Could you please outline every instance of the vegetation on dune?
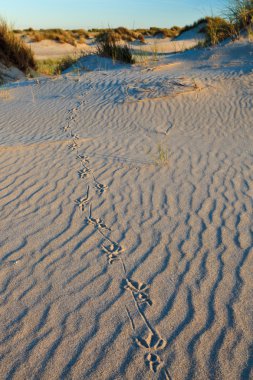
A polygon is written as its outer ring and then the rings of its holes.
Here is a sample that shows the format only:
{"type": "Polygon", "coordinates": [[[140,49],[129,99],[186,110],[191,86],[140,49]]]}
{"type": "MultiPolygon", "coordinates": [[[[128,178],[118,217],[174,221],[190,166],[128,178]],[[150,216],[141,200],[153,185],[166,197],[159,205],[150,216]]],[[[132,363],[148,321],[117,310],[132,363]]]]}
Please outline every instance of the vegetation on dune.
{"type": "Polygon", "coordinates": [[[101,34],[107,32],[114,32],[117,37],[124,41],[132,42],[136,40],[140,40],[143,41],[145,37],[152,37],[161,36],[162,38],[169,37],[175,37],[179,32],[181,28],[177,26],[173,26],[172,28],[167,28],[151,27],[147,29],[143,28],[140,28],[131,30],[124,27],[120,27],[112,29],[111,28],[103,29],[89,29],[89,32],[96,35],[101,34]]]}
{"type": "MultiPolygon", "coordinates": [[[[180,29],[179,34],[178,32],[178,36],[179,36],[183,33],[193,29],[201,25],[202,24],[206,24],[207,22],[207,17],[203,17],[205,18],[202,18],[194,22],[193,24],[187,25],[180,29]]],[[[199,31],[200,33],[204,32],[203,28],[202,27],[199,31]]]]}
{"type": "Polygon", "coordinates": [[[30,48],[21,40],[16,36],[6,22],[2,18],[0,21],[0,59],[5,65],[10,66],[12,65],[18,68],[26,74],[31,69],[36,69],[36,65],[33,54],[30,48]]]}
{"type": "Polygon", "coordinates": [[[215,45],[228,38],[237,39],[242,30],[246,30],[251,37],[253,34],[253,0],[228,0],[228,5],[225,12],[225,18],[217,17],[205,17],[198,20],[192,24],[182,28],[175,26],[168,28],[162,28],[154,27],[130,30],[124,27],[101,29],[91,29],[87,31],[84,29],[65,30],[61,29],[44,29],[34,30],[32,27],[24,30],[12,30],[4,20],[0,19],[0,61],[7,66],[13,65],[21,70],[25,73],[31,72],[30,69],[38,70],[39,73],[50,75],[55,75],[61,73],[76,62],[79,57],[68,57],[61,59],[49,59],[36,62],[31,50],[23,40],[26,36],[32,41],[41,41],[45,39],[53,40],[62,43],[68,43],[75,46],[79,43],[84,43],[87,38],[95,37],[97,48],[97,53],[102,56],[109,57],[116,60],[131,64],[135,62],[129,43],[138,40],[145,44],[145,37],[157,37],[164,38],[168,37],[172,38],[199,26],[198,33],[204,33],[206,37],[204,42],[200,42],[197,46],[210,46],[215,45]]]}
{"type": "Polygon", "coordinates": [[[209,46],[210,45],[215,45],[224,40],[228,38],[236,38],[237,33],[234,25],[228,21],[222,18],[218,17],[213,18],[209,17],[211,18],[207,18],[207,24],[205,28],[206,34],[206,39],[205,44],[209,46]]]}
{"type": "Polygon", "coordinates": [[[23,38],[27,36],[34,42],[39,42],[46,39],[55,41],[61,43],[68,43],[75,46],[79,43],[85,43],[86,39],[89,38],[89,34],[86,30],[82,29],[65,30],[61,29],[46,29],[34,30],[33,28],[29,28],[22,31],[18,30],[14,32],[20,34],[23,38]]]}
{"type": "Polygon", "coordinates": [[[153,27],[152,33],[153,31],[152,35],[155,37],[159,37],[163,38],[170,37],[168,38],[176,37],[178,35],[180,28],[178,27],[174,27],[170,29],[166,28],[156,28],[156,31],[153,27]]]}
{"type": "Polygon", "coordinates": [[[98,39],[103,35],[107,33],[108,33],[112,36],[117,40],[120,41],[120,40],[128,42],[132,42],[136,40],[140,40],[140,41],[144,42],[144,37],[142,33],[138,31],[136,31],[130,30],[124,27],[119,27],[113,29],[109,28],[105,29],[98,30],[100,29],[93,29],[93,33],[95,33],[96,40],[97,39],[98,39]]]}
{"type": "Polygon", "coordinates": [[[252,27],[253,21],[253,0],[232,0],[228,6],[227,9],[227,17],[241,29],[246,28],[251,25],[252,27]]]}
{"type": "Polygon", "coordinates": [[[50,59],[38,60],[37,63],[37,70],[39,74],[52,75],[59,75],[64,71],[75,64],[77,62],[78,58],[70,57],[72,56],[67,56],[67,57],[55,59],[50,59]]]}
{"type": "Polygon", "coordinates": [[[123,45],[120,44],[121,39],[118,35],[118,34],[113,31],[108,31],[98,35],[96,39],[97,49],[97,53],[102,56],[112,58],[112,59],[131,64],[134,63],[134,59],[130,48],[128,44],[126,43],[123,45]]]}
{"type": "Polygon", "coordinates": [[[206,38],[205,45],[214,45],[228,38],[235,39],[239,37],[241,31],[247,31],[249,35],[252,34],[253,28],[253,0],[232,0],[227,7],[226,14],[226,19],[219,17],[206,17],[207,23],[205,28],[206,38]]]}
{"type": "Polygon", "coordinates": [[[246,30],[249,36],[253,34],[253,0],[230,0],[225,13],[226,18],[218,17],[206,17],[199,20],[194,23],[195,24],[185,26],[179,33],[179,35],[199,25],[203,24],[202,28],[198,29],[200,33],[205,33],[206,37],[204,43],[199,43],[199,46],[210,46],[215,45],[219,43],[228,38],[235,39],[239,37],[241,32],[246,30]]]}
{"type": "Polygon", "coordinates": [[[240,30],[245,30],[249,33],[247,34],[252,34],[253,30],[253,0],[231,0],[228,5],[227,8],[227,17],[230,22],[235,28],[238,34],[239,34],[240,30]]]}

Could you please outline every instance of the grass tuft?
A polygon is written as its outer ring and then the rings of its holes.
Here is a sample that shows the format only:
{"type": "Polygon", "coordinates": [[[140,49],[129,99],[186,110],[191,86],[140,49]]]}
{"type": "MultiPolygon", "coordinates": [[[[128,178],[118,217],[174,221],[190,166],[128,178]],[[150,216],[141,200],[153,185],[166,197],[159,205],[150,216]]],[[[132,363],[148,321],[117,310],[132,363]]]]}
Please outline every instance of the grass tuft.
{"type": "Polygon", "coordinates": [[[232,0],[229,3],[228,7],[227,5],[227,16],[231,23],[235,25],[239,30],[246,29],[246,31],[249,27],[252,31],[253,23],[253,0],[232,0]]]}
{"type": "Polygon", "coordinates": [[[117,60],[123,62],[132,64],[135,62],[129,45],[126,43],[123,45],[120,44],[120,37],[113,31],[108,31],[98,35],[96,39],[97,47],[97,51],[98,55],[99,55],[112,58],[113,60],[117,60]]]}
{"type": "Polygon", "coordinates": [[[156,164],[159,165],[167,165],[169,162],[168,153],[163,147],[161,144],[158,144],[158,156],[155,161],[156,164]]]}
{"type": "Polygon", "coordinates": [[[224,40],[228,38],[236,39],[237,35],[237,31],[234,25],[228,21],[222,18],[218,17],[212,18],[214,17],[207,18],[206,35],[206,45],[210,46],[211,45],[215,45],[224,40]]]}
{"type": "Polygon", "coordinates": [[[79,58],[75,57],[67,56],[67,57],[56,59],[52,59],[38,60],[37,63],[37,70],[39,74],[50,75],[60,75],[64,71],[75,64],[79,58]]]}
{"type": "Polygon", "coordinates": [[[30,69],[36,69],[36,64],[31,50],[22,40],[17,37],[8,25],[3,19],[0,19],[0,59],[5,65],[9,66],[13,65],[18,68],[25,73],[28,73],[30,69]]]}

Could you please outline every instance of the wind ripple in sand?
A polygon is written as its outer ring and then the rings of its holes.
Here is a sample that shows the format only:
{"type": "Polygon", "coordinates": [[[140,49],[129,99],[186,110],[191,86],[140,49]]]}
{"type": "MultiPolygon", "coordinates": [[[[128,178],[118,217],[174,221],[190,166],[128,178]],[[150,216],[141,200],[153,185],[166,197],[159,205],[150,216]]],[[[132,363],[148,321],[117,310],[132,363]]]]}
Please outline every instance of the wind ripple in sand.
{"type": "MultiPolygon", "coordinates": [[[[252,264],[253,159],[250,112],[252,75],[238,76],[230,74],[212,76],[213,86],[198,97],[194,94],[152,102],[119,104],[123,82],[120,76],[109,74],[102,82],[102,73],[89,73],[76,82],[71,79],[47,81],[34,91],[36,102],[32,102],[30,86],[13,89],[13,99],[2,106],[6,118],[1,117],[0,189],[1,227],[0,289],[1,331],[0,373],[2,378],[25,379],[29,378],[118,379],[155,378],[144,363],[140,349],[132,340],[133,332],[124,304],[129,311],[138,337],[146,338],[146,331],[129,294],[122,285],[122,273],[108,265],[107,254],[100,249],[105,240],[86,224],[74,202],[87,193],[87,182],[78,179],[76,157],[67,150],[66,136],[59,129],[65,125],[66,110],[79,104],[72,130],[80,136],[81,152],[90,157],[93,172],[98,182],[109,186],[109,190],[101,197],[97,193],[91,176],[89,194],[94,216],[101,217],[113,231],[113,240],[127,248],[125,264],[130,278],[151,285],[149,294],[153,306],[145,308],[145,315],[168,343],[162,354],[165,365],[173,379],[250,379],[252,375],[252,287],[251,282],[252,264]],[[169,167],[153,164],[160,142],[169,151],[169,167]],[[159,132],[167,130],[169,121],[174,125],[167,136],[159,132]],[[229,87],[230,97],[225,96],[229,87]]],[[[157,80],[157,76],[168,75],[161,72],[141,73],[148,81],[157,80]]],[[[138,73],[129,73],[128,83],[138,80],[138,73]]]]}

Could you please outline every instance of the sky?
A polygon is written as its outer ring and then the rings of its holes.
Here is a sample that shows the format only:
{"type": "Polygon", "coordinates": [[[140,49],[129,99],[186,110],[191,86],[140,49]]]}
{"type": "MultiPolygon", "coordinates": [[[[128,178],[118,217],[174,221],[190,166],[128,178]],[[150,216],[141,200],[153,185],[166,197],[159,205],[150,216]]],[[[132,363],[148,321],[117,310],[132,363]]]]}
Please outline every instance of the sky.
{"type": "Polygon", "coordinates": [[[165,27],[170,27],[174,25],[182,26],[189,24],[206,15],[221,15],[227,0],[0,0],[0,16],[7,20],[15,29],[22,29],[30,27],[35,29],[44,28],[63,28],[67,29],[82,28],[86,29],[95,28],[101,28],[123,26],[130,28],[144,28],[152,26],[165,27]]]}

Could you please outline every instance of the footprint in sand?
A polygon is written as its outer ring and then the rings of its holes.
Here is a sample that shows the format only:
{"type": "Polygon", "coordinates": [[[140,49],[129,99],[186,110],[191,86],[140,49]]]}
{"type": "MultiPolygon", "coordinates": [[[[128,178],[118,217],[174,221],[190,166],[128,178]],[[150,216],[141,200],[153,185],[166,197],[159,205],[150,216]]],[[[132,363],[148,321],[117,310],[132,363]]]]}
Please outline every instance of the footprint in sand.
{"type": "Polygon", "coordinates": [[[158,368],[162,365],[162,361],[160,357],[156,354],[152,353],[148,353],[145,357],[146,364],[148,365],[150,370],[155,373],[157,372],[158,368]]]}
{"type": "Polygon", "coordinates": [[[79,145],[75,142],[77,141],[73,141],[72,143],[68,145],[68,148],[72,151],[73,151],[79,148],[79,145]]]}
{"type": "Polygon", "coordinates": [[[92,207],[90,206],[89,216],[85,218],[87,219],[86,220],[87,224],[92,225],[99,230],[103,231],[104,230],[110,231],[112,230],[108,227],[106,225],[102,219],[100,218],[93,218],[92,215],[92,207]]]}
{"type": "Polygon", "coordinates": [[[134,281],[130,279],[126,279],[125,282],[124,289],[128,290],[134,294],[136,300],[139,304],[146,303],[151,306],[152,304],[152,302],[150,298],[148,293],[149,289],[149,285],[136,281],[134,281]]]}
{"type": "Polygon", "coordinates": [[[62,130],[65,132],[69,131],[67,130],[70,129],[70,125],[69,124],[66,126],[62,127],[62,130]]]}
{"type": "Polygon", "coordinates": [[[102,248],[103,250],[107,255],[109,263],[112,264],[113,262],[114,261],[119,259],[119,255],[123,252],[124,252],[124,250],[119,244],[115,242],[111,242],[111,244],[107,246],[102,245],[102,248]]]}
{"type": "Polygon", "coordinates": [[[146,339],[145,339],[141,337],[137,338],[135,338],[135,341],[139,347],[146,350],[153,351],[162,350],[166,345],[166,340],[162,339],[158,334],[152,332],[151,331],[146,339]]]}
{"type": "Polygon", "coordinates": [[[79,135],[72,132],[71,133],[71,137],[73,138],[73,142],[75,140],[78,140],[80,138],[79,135]]]}
{"type": "Polygon", "coordinates": [[[76,200],[75,202],[79,207],[81,211],[84,211],[85,205],[87,205],[89,202],[89,185],[87,188],[87,192],[85,196],[76,200]]]}
{"type": "Polygon", "coordinates": [[[95,183],[95,187],[97,191],[97,193],[102,194],[108,189],[108,186],[100,183],[95,180],[96,184],[95,183]]]}
{"type": "Polygon", "coordinates": [[[76,157],[77,160],[80,160],[83,166],[86,166],[86,164],[89,164],[90,160],[89,162],[89,157],[84,155],[78,154],[76,157]]]}
{"type": "Polygon", "coordinates": [[[91,169],[87,167],[86,167],[82,168],[82,169],[78,171],[79,178],[83,179],[87,177],[91,174],[91,169]]]}

